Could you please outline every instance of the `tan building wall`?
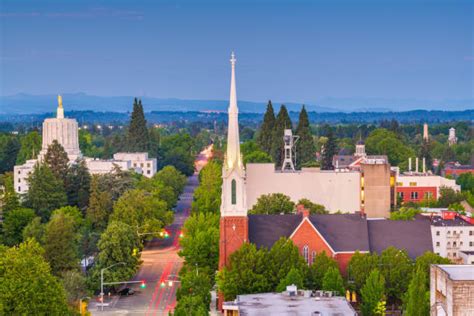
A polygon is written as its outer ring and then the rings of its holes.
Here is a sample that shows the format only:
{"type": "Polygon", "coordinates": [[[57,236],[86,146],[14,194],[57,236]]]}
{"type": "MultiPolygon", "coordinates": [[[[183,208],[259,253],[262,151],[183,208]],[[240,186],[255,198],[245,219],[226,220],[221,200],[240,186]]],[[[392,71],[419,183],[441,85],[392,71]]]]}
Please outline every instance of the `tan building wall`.
{"type": "Polygon", "coordinates": [[[306,198],[315,203],[323,205],[332,212],[337,212],[337,211],[354,213],[360,211],[360,173],[357,171],[344,172],[326,171],[321,171],[315,168],[309,168],[294,172],[283,172],[275,171],[274,164],[255,164],[249,163],[246,167],[246,185],[247,203],[248,209],[251,209],[261,195],[273,193],[282,193],[289,196],[293,202],[297,202],[302,198],[306,198]]]}
{"type": "Polygon", "coordinates": [[[362,206],[365,214],[370,218],[388,218],[390,215],[390,193],[390,166],[387,164],[361,164],[361,170],[362,174],[361,185],[363,187],[361,191],[362,206]]]}
{"type": "Polygon", "coordinates": [[[461,269],[454,273],[465,275],[466,279],[461,278],[463,277],[452,276],[441,267],[445,267],[447,265],[432,265],[430,269],[430,296],[431,316],[438,316],[450,315],[455,316],[463,316],[474,315],[474,281],[473,277],[474,267],[471,265],[453,265],[454,269],[461,269]]]}

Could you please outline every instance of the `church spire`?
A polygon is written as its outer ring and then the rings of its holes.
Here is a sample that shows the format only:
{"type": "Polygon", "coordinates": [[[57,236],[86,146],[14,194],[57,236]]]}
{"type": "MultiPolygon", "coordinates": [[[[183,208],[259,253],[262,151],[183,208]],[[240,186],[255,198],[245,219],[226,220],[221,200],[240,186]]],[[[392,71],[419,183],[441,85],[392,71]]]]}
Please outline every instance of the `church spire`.
{"type": "Polygon", "coordinates": [[[228,128],[227,147],[227,151],[225,165],[228,169],[238,168],[242,168],[242,164],[240,152],[240,143],[239,134],[238,115],[237,98],[236,91],[235,68],[236,60],[234,52],[232,52],[230,61],[231,63],[231,70],[232,68],[231,76],[230,99],[228,111],[228,128]]]}

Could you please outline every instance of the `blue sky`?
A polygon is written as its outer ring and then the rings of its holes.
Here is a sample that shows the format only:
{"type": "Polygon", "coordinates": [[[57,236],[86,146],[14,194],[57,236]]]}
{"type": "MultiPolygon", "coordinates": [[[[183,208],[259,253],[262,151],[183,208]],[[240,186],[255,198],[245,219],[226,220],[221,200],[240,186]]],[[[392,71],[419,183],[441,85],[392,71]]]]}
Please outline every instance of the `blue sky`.
{"type": "Polygon", "coordinates": [[[439,100],[450,99],[472,99],[474,87],[474,1],[419,1],[415,0],[343,1],[51,1],[14,1],[2,0],[0,4],[0,95],[10,95],[22,92],[36,94],[79,92],[103,96],[130,95],[195,99],[228,99],[230,51],[235,50],[237,57],[238,98],[255,101],[273,100],[314,103],[323,98],[371,98],[439,100]]]}

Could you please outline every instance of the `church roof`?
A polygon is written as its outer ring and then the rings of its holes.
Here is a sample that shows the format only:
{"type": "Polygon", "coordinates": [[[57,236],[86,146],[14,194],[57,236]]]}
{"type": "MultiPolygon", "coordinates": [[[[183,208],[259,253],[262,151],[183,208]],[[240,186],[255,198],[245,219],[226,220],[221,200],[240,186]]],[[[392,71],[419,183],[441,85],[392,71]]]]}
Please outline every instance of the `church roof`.
{"type": "Polygon", "coordinates": [[[369,251],[369,246],[367,225],[367,221],[358,214],[329,214],[325,215],[310,215],[309,219],[313,225],[331,246],[336,252],[351,251],[369,251]]]}
{"type": "Polygon", "coordinates": [[[248,215],[248,229],[249,241],[254,244],[259,248],[262,247],[271,248],[278,239],[282,237],[289,237],[301,222],[302,218],[302,214],[285,214],[281,215],[248,215]]]}
{"type": "MultiPolygon", "coordinates": [[[[328,214],[326,215],[311,215],[307,218],[335,252],[345,252],[366,251],[379,253],[391,246],[406,250],[411,258],[415,258],[427,251],[432,251],[431,223],[428,218],[419,215],[414,221],[395,221],[386,219],[368,220],[357,214],[328,214]]],[[[290,237],[303,220],[303,216],[299,214],[285,214],[283,215],[248,215],[249,231],[249,241],[259,247],[271,248],[280,237],[290,237]]]]}
{"type": "Polygon", "coordinates": [[[370,251],[379,253],[388,247],[393,246],[399,249],[403,249],[407,251],[409,256],[414,259],[427,251],[433,251],[431,231],[431,223],[429,218],[420,215],[414,220],[405,221],[401,220],[396,221],[392,220],[367,220],[370,245],[370,251]]]}

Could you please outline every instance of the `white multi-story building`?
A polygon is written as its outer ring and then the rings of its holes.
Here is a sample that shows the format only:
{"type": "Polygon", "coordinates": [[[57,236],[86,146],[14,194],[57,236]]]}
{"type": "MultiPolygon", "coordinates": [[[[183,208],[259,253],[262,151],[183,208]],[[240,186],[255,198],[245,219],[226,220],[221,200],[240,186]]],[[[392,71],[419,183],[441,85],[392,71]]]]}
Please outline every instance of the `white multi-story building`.
{"type": "Polygon", "coordinates": [[[461,253],[463,252],[468,253],[474,251],[474,225],[471,218],[465,216],[461,217],[454,212],[446,211],[441,213],[441,217],[437,215],[432,217],[432,222],[431,229],[433,245],[433,252],[441,256],[449,259],[456,263],[462,263],[470,259],[461,253]]]}
{"type": "Polygon", "coordinates": [[[17,193],[22,194],[28,192],[28,178],[37,163],[42,161],[49,147],[55,140],[62,145],[69,158],[69,163],[75,163],[76,159],[84,158],[87,166],[91,174],[103,174],[111,172],[117,166],[123,170],[133,170],[147,177],[152,177],[157,171],[157,162],[156,158],[149,158],[147,153],[140,152],[134,153],[116,153],[113,160],[101,160],[87,157],[83,157],[79,147],[79,142],[78,125],[76,119],[69,119],[64,117],[64,110],[61,96],[58,96],[58,104],[57,113],[55,118],[48,118],[43,122],[42,139],[42,148],[37,159],[28,160],[25,164],[14,166],[14,186],[17,193]]]}

